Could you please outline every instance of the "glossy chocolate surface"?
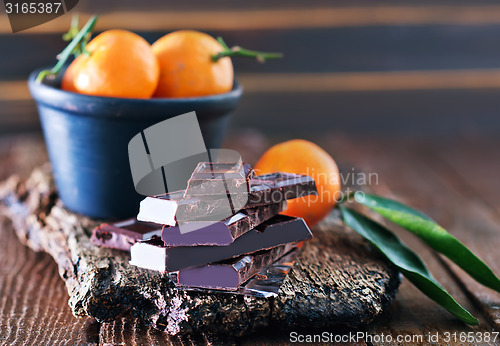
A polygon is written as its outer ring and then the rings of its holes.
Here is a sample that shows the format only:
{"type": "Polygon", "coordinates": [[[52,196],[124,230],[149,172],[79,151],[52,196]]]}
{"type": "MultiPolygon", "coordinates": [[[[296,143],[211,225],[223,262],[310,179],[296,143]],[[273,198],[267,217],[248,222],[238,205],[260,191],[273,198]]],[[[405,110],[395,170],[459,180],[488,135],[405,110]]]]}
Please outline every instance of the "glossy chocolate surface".
{"type": "Polygon", "coordinates": [[[236,290],[243,284],[263,269],[271,264],[290,251],[295,248],[295,244],[285,244],[266,250],[243,256],[230,260],[217,263],[209,264],[203,266],[179,270],[173,283],[179,286],[198,287],[202,288],[228,290],[236,290]]]}
{"type": "Polygon", "coordinates": [[[215,221],[224,219],[240,209],[253,207],[276,203],[286,200],[304,196],[317,194],[316,186],[313,179],[306,175],[300,175],[288,173],[274,173],[255,177],[250,179],[250,193],[235,194],[223,196],[217,195],[184,198],[184,191],[178,191],[167,194],[148,197],[141,202],[138,220],[174,226],[179,222],[199,220],[210,220],[215,221]],[[235,206],[242,206],[235,210],[235,206]]]}
{"type": "Polygon", "coordinates": [[[254,172],[250,165],[241,163],[236,164],[220,163],[202,162],[197,166],[188,182],[188,185],[185,194],[186,197],[201,196],[210,196],[219,195],[221,196],[239,194],[244,194],[249,192],[249,178],[253,176],[254,172]]]}
{"type": "Polygon", "coordinates": [[[174,226],[164,226],[162,234],[162,239],[166,246],[186,246],[209,245],[227,245],[233,242],[237,238],[286,209],[286,200],[282,202],[263,206],[255,208],[244,209],[232,216],[221,221],[190,221],[174,226]]]}
{"type": "Polygon", "coordinates": [[[92,233],[91,240],[95,245],[105,247],[112,248],[120,250],[129,251],[131,246],[138,241],[144,241],[161,236],[162,229],[161,225],[137,221],[135,218],[112,224],[102,224],[94,229],[92,233]]]}
{"type": "Polygon", "coordinates": [[[131,264],[141,267],[156,270],[163,272],[177,271],[186,268],[195,267],[232,258],[289,243],[297,242],[312,238],[312,234],[303,219],[281,215],[277,215],[236,239],[235,241],[228,245],[224,246],[188,246],[166,247],[161,239],[156,238],[149,241],[135,243],[131,249],[131,264]]]}

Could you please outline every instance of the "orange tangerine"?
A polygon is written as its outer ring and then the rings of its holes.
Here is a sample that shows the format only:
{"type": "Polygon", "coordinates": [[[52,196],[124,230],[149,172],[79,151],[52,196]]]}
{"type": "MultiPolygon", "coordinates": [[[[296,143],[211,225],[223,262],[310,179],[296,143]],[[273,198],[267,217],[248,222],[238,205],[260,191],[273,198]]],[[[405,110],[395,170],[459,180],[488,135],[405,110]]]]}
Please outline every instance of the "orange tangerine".
{"type": "Polygon", "coordinates": [[[214,62],[211,57],[225,50],[220,43],[208,34],[191,30],[182,30],[170,33],[157,40],[152,46],[154,53],[157,57],[160,65],[160,76],[158,86],[154,94],[155,97],[194,97],[225,93],[232,89],[234,76],[233,65],[230,57],[223,57],[214,62]]]}
{"type": "Polygon", "coordinates": [[[267,150],[259,160],[255,167],[256,174],[264,174],[276,172],[284,172],[309,175],[315,180],[318,191],[318,196],[308,196],[288,201],[288,209],[282,214],[303,218],[309,226],[313,226],[324,218],[332,209],[335,205],[340,194],[341,182],[338,168],[336,162],[327,152],[317,145],[311,142],[300,139],[294,139],[276,145],[267,150]]]}
{"type": "Polygon", "coordinates": [[[108,30],[95,37],[86,47],[90,55],[82,54],[71,63],[64,74],[62,82],[62,89],[69,91],[85,94],[99,96],[131,98],[148,98],[152,96],[157,86],[160,72],[158,62],[149,43],[137,34],[124,30],[108,30]]]}

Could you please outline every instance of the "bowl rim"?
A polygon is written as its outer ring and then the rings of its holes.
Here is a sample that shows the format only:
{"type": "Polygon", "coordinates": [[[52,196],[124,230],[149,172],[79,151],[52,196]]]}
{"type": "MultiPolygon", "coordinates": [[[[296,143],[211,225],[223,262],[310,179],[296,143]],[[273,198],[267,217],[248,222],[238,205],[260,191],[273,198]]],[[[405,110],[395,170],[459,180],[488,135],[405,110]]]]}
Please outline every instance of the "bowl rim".
{"type": "MultiPolygon", "coordinates": [[[[231,91],[225,93],[196,97],[168,98],[128,98],[110,97],[81,94],[64,90],[60,88],[47,84],[46,79],[40,83],[36,82],[36,78],[40,71],[51,67],[42,67],[31,72],[28,78],[28,84],[32,97],[38,102],[51,104],[48,100],[54,97],[60,100],[76,98],[83,102],[106,103],[126,102],[139,104],[149,104],[149,105],[166,103],[173,104],[216,102],[226,101],[229,99],[235,99],[240,98],[243,92],[243,87],[235,78],[233,82],[233,87],[231,91]],[[43,101],[39,96],[43,95],[43,101]]],[[[57,77],[60,78],[61,74],[57,77]]]]}

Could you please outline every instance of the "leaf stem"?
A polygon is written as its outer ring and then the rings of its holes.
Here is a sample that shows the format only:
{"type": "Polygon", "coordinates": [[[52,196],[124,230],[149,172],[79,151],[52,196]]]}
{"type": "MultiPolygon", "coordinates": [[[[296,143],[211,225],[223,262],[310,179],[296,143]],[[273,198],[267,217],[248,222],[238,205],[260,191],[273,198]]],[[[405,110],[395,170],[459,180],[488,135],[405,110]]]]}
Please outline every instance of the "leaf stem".
{"type": "Polygon", "coordinates": [[[97,21],[98,16],[92,16],[85,25],[72,40],[68,45],[58,56],[58,62],[53,68],[46,70],[41,71],[38,75],[36,79],[36,83],[41,83],[45,77],[52,76],[56,76],[61,70],[70,56],[73,54],[74,50],[78,47],[82,40],[84,40],[87,35],[91,33],[97,21]]]}
{"type": "Polygon", "coordinates": [[[247,49],[237,46],[229,48],[222,38],[223,37],[218,37],[217,40],[220,43],[224,50],[217,54],[212,56],[212,60],[215,62],[224,57],[239,57],[254,58],[261,63],[271,59],[278,59],[283,57],[283,53],[267,52],[263,52],[252,50],[247,49]]]}

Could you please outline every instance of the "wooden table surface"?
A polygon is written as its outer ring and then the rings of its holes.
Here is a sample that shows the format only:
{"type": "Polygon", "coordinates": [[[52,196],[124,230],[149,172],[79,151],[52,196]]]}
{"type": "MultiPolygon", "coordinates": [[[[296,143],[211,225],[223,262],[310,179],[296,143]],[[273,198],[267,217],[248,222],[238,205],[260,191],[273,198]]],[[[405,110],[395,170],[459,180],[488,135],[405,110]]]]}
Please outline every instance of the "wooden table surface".
{"type": "MultiPolygon", "coordinates": [[[[316,142],[324,147],[347,172],[352,167],[373,174],[371,189],[380,194],[400,200],[424,211],[443,225],[481,257],[496,273],[500,275],[500,182],[497,177],[500,170],[500,139],[470,138],[455,138],[444,140],[423,140],[403,138],[352,137],[333,133],[317,138],[316,142]]],[[[0,217],[0,343],[7,345],[18,344],[171,344],[187,344],[233,342],[266,344],[270,342],[283,343],[289,340],[288,332],[269,330],[240,340],[202,339],[195,337],[172,338],[165,334],[143,326],[135,319],[124,317],[112,323],[99,323],[89,318],[80,319],[73,317],[68,306],[66,289],[50,256],[34,252],[20,244],[5,218],[0,217]]],[[[480,319],[481,323],[478,327],[469,327],[458,321],[404,280],[396,299],[382,317],[363,331],[373,335],[392,335],[392,344],[405,344],[396,340],[398,336],[406,337],[405,341],[417,341],[439,332],[442,343],[447,333],[475,332],[500,331],[500,295],[474,282],[455,266],[426,248],[417,238],[397,229],[398,234],[408,245],[422,256],[437,279],[463,306],[480,319]]],[[[42,138],[37,135],[17,135],[0,138],[0,178],[4,179],[12,173],[27,174],[32,167],[47,160],[42,138]]],[[[254,161],[271,141],[258,134],[244,132],[229,139],[226,146],[240,150],[249,162],[254,161]]],[[[363,338],[362,344],[378,344],[377,339],[363,338]]],[[[349,331],[328,331],[343,334],[349,331]]],[[[353,178],[344,174],[345,179],[353,178]]]]}

